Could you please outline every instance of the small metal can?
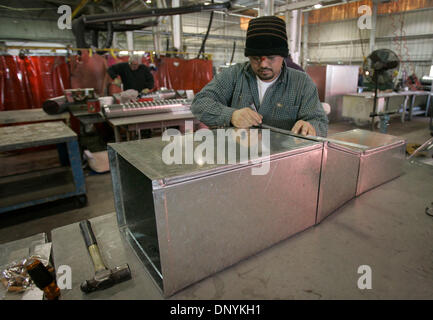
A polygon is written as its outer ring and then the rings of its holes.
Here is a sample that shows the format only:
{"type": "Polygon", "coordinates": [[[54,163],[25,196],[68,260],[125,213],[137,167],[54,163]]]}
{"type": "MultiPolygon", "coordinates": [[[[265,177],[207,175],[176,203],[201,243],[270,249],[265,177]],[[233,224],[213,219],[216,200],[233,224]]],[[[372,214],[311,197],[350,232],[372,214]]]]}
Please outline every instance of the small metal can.
{"type": "Polygon", "coordinates": [[[87,102],[87,109],[89,113],[95,113],[100,112],[100,101],[97,99],[88,99],[87,102]]]}

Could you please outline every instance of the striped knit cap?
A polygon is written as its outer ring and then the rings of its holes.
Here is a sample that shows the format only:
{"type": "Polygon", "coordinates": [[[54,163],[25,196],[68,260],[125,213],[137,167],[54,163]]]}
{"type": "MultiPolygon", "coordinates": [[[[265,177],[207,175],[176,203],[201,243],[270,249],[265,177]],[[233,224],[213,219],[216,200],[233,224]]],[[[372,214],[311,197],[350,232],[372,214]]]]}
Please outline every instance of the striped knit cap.
{"type": "Polygon", "coordinates": [[[246,39],[245,52],[244,51],[245,56],[262,56],[279,55],[284,57],[288,57],[288,47],[285,21],[275,16],[263,16],[250,20],[247,31],[246,39]]]}

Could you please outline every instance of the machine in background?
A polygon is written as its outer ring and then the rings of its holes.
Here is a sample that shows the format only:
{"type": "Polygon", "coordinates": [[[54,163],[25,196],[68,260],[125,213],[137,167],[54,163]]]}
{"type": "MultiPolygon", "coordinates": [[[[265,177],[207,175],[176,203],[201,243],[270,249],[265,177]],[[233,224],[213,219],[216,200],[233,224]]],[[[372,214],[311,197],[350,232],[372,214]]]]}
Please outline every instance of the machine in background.
{"type": "Polygon", "coordinates": [[[392,51],[388,49],[380,49],[374,51],[368,56],[363,65],[364,75],[368,83],[374,85],[374,98],[373,109],[370,114],[371,120],[371,130],[374,131],[374,120],[376,116],[380,116],[381,126],[380,124],[381,132],[385,133],[389,122],[390,114],[393,114],[397,112],[386,112],[386,111],[378,113],[376,110],[378,97],[378,89],[384,90],[393,88],[393,81],[400,63],[396,54],[392,51]]]}

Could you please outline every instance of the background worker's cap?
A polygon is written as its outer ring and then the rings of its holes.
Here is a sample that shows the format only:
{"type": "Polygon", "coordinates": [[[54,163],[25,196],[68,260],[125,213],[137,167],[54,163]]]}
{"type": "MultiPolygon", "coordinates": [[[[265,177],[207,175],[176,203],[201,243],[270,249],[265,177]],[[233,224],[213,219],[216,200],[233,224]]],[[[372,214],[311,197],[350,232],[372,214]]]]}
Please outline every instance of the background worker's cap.
{"type": "Polygon", "coordinates": [[[279,55],[286,58],[288,54],[288,47],[285,21],[275,16],[264,16],[250,20],[247,31],[246,39],[245,52],[244,51],[245,56],[262,56],[279,55]]]}

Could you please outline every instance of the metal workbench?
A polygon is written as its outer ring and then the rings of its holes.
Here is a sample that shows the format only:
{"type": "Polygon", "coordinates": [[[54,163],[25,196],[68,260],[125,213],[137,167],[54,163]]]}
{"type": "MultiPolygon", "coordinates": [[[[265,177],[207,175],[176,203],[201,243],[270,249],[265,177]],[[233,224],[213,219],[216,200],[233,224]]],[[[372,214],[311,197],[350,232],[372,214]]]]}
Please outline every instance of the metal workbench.
{"type": "Polygon", "coordinates": [[[83,105],[77,104],[78,105],[73,105],[69,106],[69,110],[70,114],[78,120],[80,124],[80,134],[84,135],[86,131],[85,126],[87,125],[91,125],[99,123],[103,123],[107,120],[103,117],[101,113],[89,113],[87,110],[87,105],[83,105]]]}
{"type": "MultiPolygon", "coordinates": [[[[401,110],[400,118],[402,123],[405,121],[407,115],[408,120],[411,121],[414,114],[425,114],[427,117],[428,109],[428,105],[425,111],[414,112],[414,108],[417,97],[427,97],[432,94],[427,91],[401,91],[399,92],[382,92],[378,94],[378,103],[375,112],[394,111],[395,107],[389,107],[389,103],[391,99],[402,99],[397,104],[401,102],[403,106],[401,110]],[[383,107],[381,107],[380,99],[385,99],[383,107]]],[[[370,116],[369,116],[372,111],[374,96],[374,92],[364,92],[360,93],[355,93],[345,94],[343,97],[343,104],[342,115],[357,120],[366,120],[371,121],[370,116]]],[[[397,109],[396,113],[401,109],[397,109]]]]}
{"type": "MultiPolygon", "coordinates": [[[[406,163],[403,175],[352,200],[318,225],[279,243],[178,292],[170,299],[404,299],[433,299],[433,252],[430,245],[433,240],[433,218],[425,214],[425,209],[433,200],[433,167],[414,163],[406,163]],[[372,289],[360,290],[357,285],[359,278],[358,268],[363,265],[371,266],[372,273],[372,289]]],[[[106,290],[85,295],[80,292],[79,285],[83,280],[91,278],[94,273],[92,264],[77,223],[52,230],[53,255],[56,266],[69,265],[72,269],[72,290],[62,290],[62,299],[163,299],[162,294],[117,228],[115,213],[90,219],[103,256],[110,268],[126,262],[130,264],[133,279],[106,290]]]]}
{"type": "Polygon", "coordinates": [[[194,124],[198,124],[199,122],[194,116],[191,111],[178,111],[172,112],[143,115],[128,117],[124,117],[107,119],[110,126],[114,129],[116,143],[122,141],[119,128],[123,127],[126,128],[128,140],[130,132],[136,132],[139,139],[141,138],[141,130],[147,129],[151,129],[160,128],[163,130],[168,127],[173,126],[185,126],[185,121],[190,120],[194,121],[194,124]]]}
{"type": "Polygon", "coordinates": [[[90,113],[81,106],[76,106],[70,107],[70,113],[80,121],[80,129],[81,133],[84,133],[84,126],[90,124],[101,123],[107,121],[109,125],[113,128],[115,136],[115,142],[121,142],[122,140],[120,132],[120,128],[125,128],[128,142],[131,138],[131,133],[136,132],[138,139],[141,139],[141,130],[148,129],[155,129],[157,128],[163,130],[168,127],[175,126],[183,127],[186,120],[192,120],[196,126],[199,122],[194,116],[191,111],[178,111],[143,115],[105,119],[105,117],[100,113],[90,113]]]}
{"type": "Polygon", "coordinates": [[[0,213],[60,199],[62,198],[75,197],[83,204],[86,202],[86,192],[84,176],[82,168],[81,157],[77,140],[77,135],[68,127],[62,122],[47,122],[27,125],[0,127],[0,152],[10,151],[40,146],[60,144],[66,144],[70,166],[70,168],[63,167],[50,169],[39,172],[32,172],[25,174],[4,177],[0,178],[0,213]]]}

